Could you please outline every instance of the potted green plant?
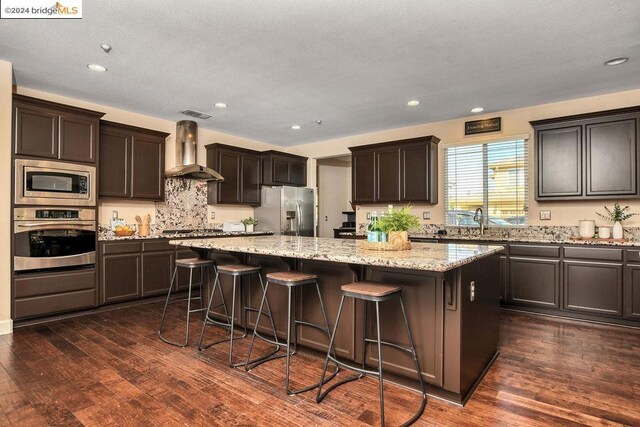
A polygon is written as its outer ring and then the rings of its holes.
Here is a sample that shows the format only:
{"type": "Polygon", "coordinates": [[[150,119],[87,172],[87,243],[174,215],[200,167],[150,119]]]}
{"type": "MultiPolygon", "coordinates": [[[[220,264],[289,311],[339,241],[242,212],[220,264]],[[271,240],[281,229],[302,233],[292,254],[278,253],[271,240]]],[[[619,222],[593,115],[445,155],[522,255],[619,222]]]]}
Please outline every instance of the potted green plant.
{"type": "Polygon", "coordinates": [[[258,221],[252,217],[247,217],[249,218],[242,219],[241,222],[244,226],[245,228],[245,232],[253,232],[254,230],[254,226],[258,224],[258,221]]]}
{"type": "Polygon", "coordinates": [[[621,207],[617,201],[614,205],[613,209],[609,209],[608,207],[604,206],[606,213],[604,214],[597,212],[597,215],[606,220],[610,221],[614,223],[612,233],[612,237],[615,239],[619,239],[623,238],[623,233],[622,222],[638,214],[629,212],[627,211],[631,208],[629,206],[621,207]]]}
{"type": "Polygon", "coordinates": [[[419,218],[411,213],[411,207],[409,205],[397,210],[390,208],[388,212],[378,220],[378,225],[381,231],[388,233],[388,241],[392,243],[401,243],[408,242],[408,232],[419,229],[421,225],[419,218]]]}

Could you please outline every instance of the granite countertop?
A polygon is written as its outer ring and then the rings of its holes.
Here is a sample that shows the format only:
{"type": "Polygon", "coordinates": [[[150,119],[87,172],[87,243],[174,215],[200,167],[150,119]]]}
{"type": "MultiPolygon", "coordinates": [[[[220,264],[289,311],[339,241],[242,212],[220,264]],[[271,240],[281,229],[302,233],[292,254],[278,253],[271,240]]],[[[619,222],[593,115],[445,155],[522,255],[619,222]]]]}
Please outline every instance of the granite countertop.
{"type": "Polygon", "coordinates": [[[162,238],[167,239],[182,239],[205,238],[213,238],[247,236],[264,236],[273,234],[273,232],[266,231],[256,232],[231,232],[213,231],[211,232],[181,233],[168,234],[158,233],[153,233],[148,236],[139,236],[136,234],[129,236],[120,237],[115,235],[113,232],[101,233],[98,238],[98,241],[112,241],[135,240],[139,240],[158,239],[162,238]]]}
{"type": "MultiPolygon", "coordinates": [[[[640,246],[640,240],[630,240],[626,242],[616,242],[597,240],[574,240],[569,237],[563,236],[534,236],[536,235],[522,236],[488,235],[470,234],[451,234],[441,235],[430,233],[411,233],[409,238],[424,239],[431,239],[441,241],[449,240],[454,241],[485,242],[526,243],[570,244],[585,245],[623,246],[628,247],[635,247],[640,246]]],[[[349,236],[362,235],[361,233],[350,232],[346,232],[339,235],[349,236]]]]}
{"type": "Polygon", "coordinates": [[[357,240],[274,235],[272,236],[211,239],[171,240],[171,244],[195,248],[267,255],[294,258],[388,267],[441,272],[450,270],[502,251],[504,247],[496,246],[466,244],[413,243],[410,251],[373,251],[361,249],[357,240]]]}

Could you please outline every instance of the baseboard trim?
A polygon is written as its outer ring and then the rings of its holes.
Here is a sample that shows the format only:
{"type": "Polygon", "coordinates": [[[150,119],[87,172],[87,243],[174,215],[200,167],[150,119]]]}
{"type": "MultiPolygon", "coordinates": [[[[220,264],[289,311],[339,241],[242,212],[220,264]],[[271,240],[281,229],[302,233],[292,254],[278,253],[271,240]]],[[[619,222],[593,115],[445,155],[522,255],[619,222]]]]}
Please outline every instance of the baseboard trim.
{"type": "Polygon", "coordinates": [[[12,319],[7,319],[9,320],[0,321],[0,335],[12,334],[13,330],[13,323],[12,319]]]}

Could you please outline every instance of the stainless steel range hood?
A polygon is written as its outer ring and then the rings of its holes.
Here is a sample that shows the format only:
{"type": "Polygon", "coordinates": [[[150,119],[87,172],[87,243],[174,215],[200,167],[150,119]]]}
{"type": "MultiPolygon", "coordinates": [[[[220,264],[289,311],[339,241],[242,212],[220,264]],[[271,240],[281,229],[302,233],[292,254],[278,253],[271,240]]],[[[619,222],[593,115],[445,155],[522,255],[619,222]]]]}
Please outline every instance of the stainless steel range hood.
{"type": "Polygon", "coordinates": [[[212,169],[197,164],[197,122],[185,120],[177,123],[176,132],[176,167],[165,172],[165,177],[179,177],[193,179],[200,179],[210,181],[224,181],[224,179],[219,173],[212,169]]]}

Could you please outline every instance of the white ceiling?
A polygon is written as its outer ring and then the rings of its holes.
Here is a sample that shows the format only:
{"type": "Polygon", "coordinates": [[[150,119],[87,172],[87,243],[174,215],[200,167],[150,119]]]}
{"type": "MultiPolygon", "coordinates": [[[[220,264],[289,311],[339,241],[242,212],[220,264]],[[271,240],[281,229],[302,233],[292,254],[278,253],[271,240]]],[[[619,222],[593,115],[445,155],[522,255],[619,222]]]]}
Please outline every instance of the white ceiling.
{"type": "Polygon", "coordinates": [[[85,0],[82,20],[0,20],[0,58],[13,62],[17,84],[176,121],[187,118],[178,112],[189,108],[214,114],[212,120],[198,120],[200,126],[271,143],[287,146],[373,131],[467,116],[472,106],[484,106],[488,112],[640,87],[640,0],[600,0],[487,0],[483,1],[453,0],[324,0],[318,1],[284,0],[271,1],[217,0],[165,1],[85,0]],[[618,67],[604,67],[603,61],[618,56],[629,56],[631,61],[618,67]],[[90,72],[85,65],[98,62],[110,70],[106,73],[90,72]],[[423,101],[417,108],[404,106],[411,98],[423,101]],[[226,110],[214,109],[213,103],[219,101],[230,104],[226,110]],[[111,43],[113,51],[106,55],[98,44],[111,43]],[[302,124],[302,130],[292,131],[291,124],[302,124]]]}

